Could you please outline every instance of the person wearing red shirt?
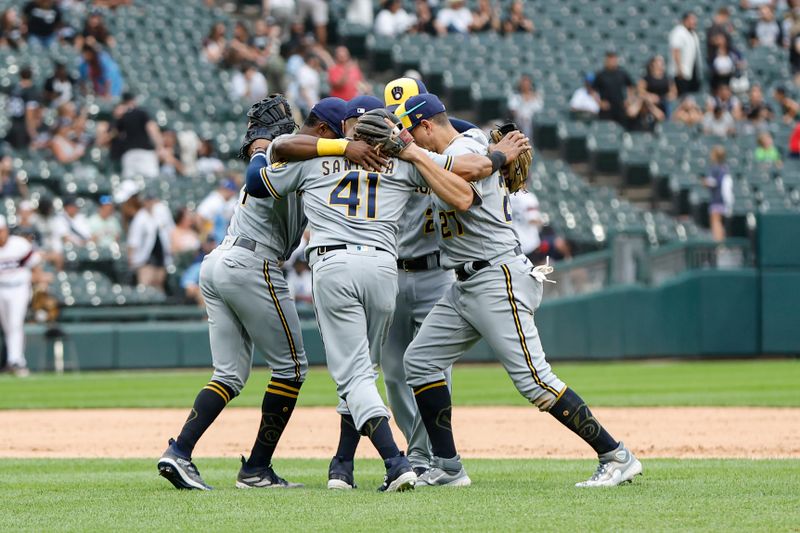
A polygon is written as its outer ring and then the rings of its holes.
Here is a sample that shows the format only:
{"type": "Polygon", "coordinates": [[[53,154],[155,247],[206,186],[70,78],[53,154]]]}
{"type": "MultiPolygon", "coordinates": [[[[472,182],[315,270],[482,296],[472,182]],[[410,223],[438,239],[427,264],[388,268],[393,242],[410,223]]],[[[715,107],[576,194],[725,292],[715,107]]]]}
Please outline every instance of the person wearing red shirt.
{"type": "Polygon", "coordinates": [[[346,101],[349,101],[360,93],[360,86],[364,79],[360,68],[356,62],[351,57],[348,49],[343,46],[338,46],[335,51],[335,64],[331,66],[328,72],[328,76],[330,87],[330,96],[340,98],[346,101]]]}
{"type": "Polygon", "coordinates": [[[800,159],[800,123],[797,123],[792,132],[789,139],[789,157],[793,159],[800,159]]]}

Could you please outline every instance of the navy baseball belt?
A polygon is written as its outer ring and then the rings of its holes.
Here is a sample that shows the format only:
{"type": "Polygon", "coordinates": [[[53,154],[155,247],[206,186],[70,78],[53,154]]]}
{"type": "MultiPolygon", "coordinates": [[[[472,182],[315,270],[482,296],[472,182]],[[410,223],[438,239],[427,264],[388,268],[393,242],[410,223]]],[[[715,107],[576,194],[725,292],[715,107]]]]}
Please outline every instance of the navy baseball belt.
{"type": "MultiPolygon", "coordinates": [[[[471,276],[484,269],[492,266],[492,262],[485,260],[480,260],[464,264],[457,267],[455,269],[457,280],[462,282],[468,280],[471,276]]],[[[520,246],[516,246],[513,250],[514,255],[518,256],[522,254],[522,250],[520,246]]]]}
{"type": "Polygon", "coordinates": [[[427,255],[408,259],[398,259],[397,262],[398,269],[408,272],[425,271],[440,268],[440,254],[438,251],[427,255]]]}

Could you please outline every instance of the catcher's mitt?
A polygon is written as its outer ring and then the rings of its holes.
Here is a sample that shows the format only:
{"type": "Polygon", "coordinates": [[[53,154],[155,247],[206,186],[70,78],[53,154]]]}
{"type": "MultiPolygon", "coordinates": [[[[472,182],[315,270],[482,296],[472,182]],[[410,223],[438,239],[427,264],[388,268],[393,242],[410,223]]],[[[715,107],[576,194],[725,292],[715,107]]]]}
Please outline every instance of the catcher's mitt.
{"type": "Polygon", "coordinates": [[[252,105],[248,111],[248,128],[239,152],[239,157],[245,160],[249,159],[248,151],[251,144],[258,139],[272,140],[279,135],[293,133],[297,127],[292,116],[292,109],[284,96],[279,94],[271,94],[271,95],[252,105]]]}
{"type": "Polygon", "coordinates": [[[384,109],[375,109],[365,113],[359,117],[355,127],[354,140],[362,140],[368,144],[377,147],[379,152],[390,157],[397,157],[409,144],[413,142],[413,138],[409,132],[403,128],[399,118],[384,109]]]}
{"type": "MultiPolygon", "coordinates": [[[[510,193],[514,193],[525,188],[525,183],[527,179],[533,156],[532,149],[529,148],[523,152],[514,160],[509,162],[501,171],[506,183],[506,185],[510,193]]],[[[518,129],[515,123],[506,123],[490,131],[490,136],[491,142],[496,144],[507,134],[518,129]]]]}

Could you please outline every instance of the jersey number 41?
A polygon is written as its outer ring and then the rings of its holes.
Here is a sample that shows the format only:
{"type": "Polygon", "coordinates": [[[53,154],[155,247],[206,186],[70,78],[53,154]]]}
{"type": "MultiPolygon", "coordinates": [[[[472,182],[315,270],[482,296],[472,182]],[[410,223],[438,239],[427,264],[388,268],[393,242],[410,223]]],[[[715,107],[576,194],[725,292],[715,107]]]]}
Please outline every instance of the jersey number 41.
{"type": "Polygon", "coordinates": [[[329,204],[347,207],[346,216],[351,217],[373,219],[377,218],[377,194],[381,175],[377,173],[358,171],[352,171],[344,176],[330,193],[329,204]],[[366,196],[365,208],[361,209],[363,195],[366,196]]]}

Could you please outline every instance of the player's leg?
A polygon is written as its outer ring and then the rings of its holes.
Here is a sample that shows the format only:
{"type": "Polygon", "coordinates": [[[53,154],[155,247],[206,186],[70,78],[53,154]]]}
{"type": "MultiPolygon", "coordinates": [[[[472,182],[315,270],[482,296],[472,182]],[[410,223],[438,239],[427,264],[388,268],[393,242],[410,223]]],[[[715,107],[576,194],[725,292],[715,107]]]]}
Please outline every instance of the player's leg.
{"type": "Polygon", "coordinates": [[[205,259],[201,269],[200,285],[206,305],[208,317],[209,335],[214,371],[211,381],[197,394],[193,407],[176,440],[172,440],[158,463],[159,473],[179,488],[206,490],[210,488],[202,479],[191,458],[195,445],[231,399],[238,395],[249,374],[252,357],[252,343],[235,314],[223,301],[217,290],[215,280],[219,278],[220,252],[214,252],[205,259]]]}
{"type": "Polygon", "coordinates": [[[30,300],[30,287],[23,284],[15,287],[5,287],[0,296],[0,322],[4,333],[7,356],[7,365],[16,376],[23,377],[28,375],[27,363],[24,354],[24,322],[30,300]]]}
{"type": "Polygon", "coordinates": [[[468,298],[465,311],[491,347],[522,395],[541,410],[546,411],[590,445],[604,463],[615,462],[603,470],[613,470],[618,462],[622,468],[610,477],[620,476],[620,480],[612,484],[628,480],[641,471],[641,465],[623,445],[615,440],[599,422],[579,395],[565,385],[555,374],[546,359],[534,320],[534,313],[542,300],[542,283],[530,276],[531,266],[529,262],[516,261],[487,272],[482,282],[471,291],[472,297],[468,298]]]}
{"type": "Polygon", "coordinates": [[[229,306],[233,308],[253,342],[255,349],[264,356],[273,373],[266,387],[262,401],[260,425],[249,458],[245,460],[236,485],[241,488],[256,487],[296,487],[302,485],[288,482],[276,475],[271,466],[272,457],[284,430],[292,415],[308,366],[304,349],[300,321],[285,278],[277,263],[251,257],[237,258],[249,268],[225,265],[231,286],[222,288],[224,296],[229,306]]]}
{"type": "Polygon", "coordinates": [[[445,380],[444,370],[450,368],[479,338],[479,333],[462,317],[457,303],[461,296],[459,287],[455,285],[449,289],[424,320],[421,329],[408,348],[404,357],[406,375],[409,384],[413,389],[417,405],[432,446],[431,468],[420,477],[419,486],[434,485],[468,486],[471,482],[461,464],[455,445],[451,422],[452,414],[452,403],[449,389],[445,380]]]}

